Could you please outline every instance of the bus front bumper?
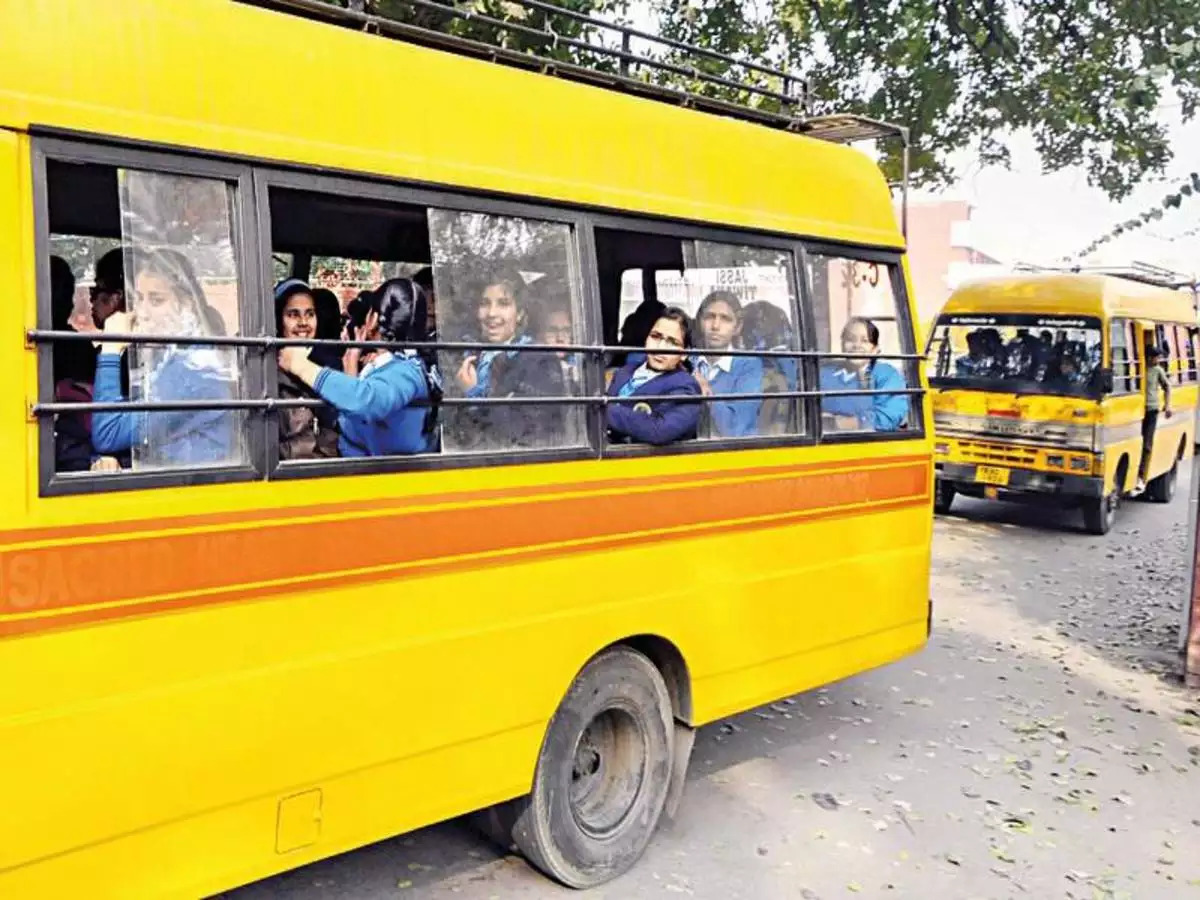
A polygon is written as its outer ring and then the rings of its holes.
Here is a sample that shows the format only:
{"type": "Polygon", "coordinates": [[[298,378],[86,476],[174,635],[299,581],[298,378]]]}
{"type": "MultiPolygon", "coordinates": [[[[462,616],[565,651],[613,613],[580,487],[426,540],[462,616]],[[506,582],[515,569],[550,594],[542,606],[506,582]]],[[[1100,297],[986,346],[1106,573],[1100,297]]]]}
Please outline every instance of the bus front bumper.
{"type": "Polygon", "coordinates": [[[970,496],[986,496],[990,488],[1002,495],[1020,495],[1061,496],[1098,498],[1104,496],[1104,479],[1099,476],[1080,475],[1013,468],[1008,468],[1008,484],[997,484],[980,481],[978,477],[980,467],[972,464],[935,463],[935,472],[937,480],[953,485],[958,492],[970,496]]]}

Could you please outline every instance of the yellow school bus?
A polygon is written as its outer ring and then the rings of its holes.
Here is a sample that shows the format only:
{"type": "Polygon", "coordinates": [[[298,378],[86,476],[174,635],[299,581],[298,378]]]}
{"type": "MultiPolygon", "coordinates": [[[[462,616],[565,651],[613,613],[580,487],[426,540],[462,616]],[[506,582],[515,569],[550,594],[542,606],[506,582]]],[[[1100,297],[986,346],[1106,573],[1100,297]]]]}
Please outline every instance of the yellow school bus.
{"type": "MultiPolygon", "coordinates": [[[[528,58],[472,59],[477,47],[309,2],[0,0],[0,364],[9,382],[0,396],[0,772],[0,898],[199,897],[478,809],[542,871],[576,888],[601,883],[633,865],[681,789],[695,727],[894,660],[922,648],[928,636],[933,441],[914,334],[904,247],[886,182],[870,158],[837,139],[885,133],[863,119],[814,120],[725,103],[673,105],[648,82],[604,75],[599,86],[522,68],[528,58]],[[706,337],[714,386],[737,358],[765,373],[737,402],[754,405],[739,434],[688,432],[654,443],[620,440],[605,371],[654,338],[662,284],[692,316],[715,291],[736,314],[736,341],[706,337]],[[424,378],[391,414],[417,412],[420,451],[388,451],[366,384],[389,364],[424,378]],[[426,269],[433,280],[411,304],[405,340],[352,338],[380,334],[380,293],[356,294],[361,279],[378,277],[411,299],[426,269]],[[885,367],[910,409],[890,431],[876,425],[871,374],[885,367]],[[540,354],[557,392],[500,387],[501,376],[540,354]],[[298,345],[321,371],[314,384],[289,395],[282,363],[298,345]],[[323,391],[331,382],[354,394],[329,421],[323,391]],[[848,373],[850,388],[820,391],[824,369],[848,373]],[[322,456],[301,438],[332,433],[337,451],[322,456]],[[850,339],[875,343],[867,355],[842,349],[850,339]],[[317,322],[290,332],[292,311],[317,322]]],[[[728,402],[680,375],[692,406],[728,402]]],[[[656,395],[633,412],[666,419],[656,395]]]]}
{"type": "Polygon", "coordinates": [[[935,322],[928,346],[928,374],[932,385],[936,435],[936,509],[947,513],[957,494],[995,499],[1042,498],[1081,506],[1086,529],[1098,535],[1109,532],[1123,497],[1143,494],[1155,502],[1168,503],[1175,494],[1180,462],[1193,454],[1197,397],[1197,339],[1191,300],[1185,293],[1123,277],[1077,273],[1036,273],[976,281],[956,289],[935,322]],[[1171,390],[1170,411],[1147,420],[1144,379],[1150,346],[1158,348],[1171,390]],[[1145,460],[1144,426],[1150,436],[1145,460]]]}

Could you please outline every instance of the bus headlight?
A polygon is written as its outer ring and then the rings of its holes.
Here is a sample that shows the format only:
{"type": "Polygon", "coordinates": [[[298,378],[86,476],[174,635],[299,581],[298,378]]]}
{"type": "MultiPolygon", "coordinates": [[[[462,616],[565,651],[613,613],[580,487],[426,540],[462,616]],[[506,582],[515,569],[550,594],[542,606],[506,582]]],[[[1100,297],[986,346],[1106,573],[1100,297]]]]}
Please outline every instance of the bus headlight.
{"type": "Polygon", "coordinates": [[[1091,467],[1091,462],[1088,458],[1082,457],[1072,457],[1070,461],[1070,469],[1076,471],[1088,471],[1091,467]]]}
{"type": "Polygon", "coordinates": [[[1061,455],[1047,455],[1047,464],[1051,466],[1062,468],[1065,463],[1065,458],[1061,455]]]}

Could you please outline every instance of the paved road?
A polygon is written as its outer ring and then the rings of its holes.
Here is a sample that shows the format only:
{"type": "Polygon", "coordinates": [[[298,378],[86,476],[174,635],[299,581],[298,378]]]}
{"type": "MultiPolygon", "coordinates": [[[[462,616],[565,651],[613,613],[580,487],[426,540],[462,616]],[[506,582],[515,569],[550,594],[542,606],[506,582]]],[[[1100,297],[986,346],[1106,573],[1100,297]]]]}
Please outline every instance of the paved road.
{"type": "Polygon", "coordinates": [[[937,524],[934,573],[935,639],[917,658],[708,727],[699,734],[681,817],[663,829],[635,871],[585,896],[551,885],[514,857],[503,857],[460,823],[445,823],[233,892],[230,900],[372,898],[511,900],[584,896],[614,900],[684,896],[703,898],[1055,898],[1200,898],[1200,697],[1186,695],[1170,678],[1184,572],[1186,496],[1167,507],[1138,503],[1123,507],[1116,530],[1104,539],[1082,534],[1076,515],[962,500],[937,524]]]}

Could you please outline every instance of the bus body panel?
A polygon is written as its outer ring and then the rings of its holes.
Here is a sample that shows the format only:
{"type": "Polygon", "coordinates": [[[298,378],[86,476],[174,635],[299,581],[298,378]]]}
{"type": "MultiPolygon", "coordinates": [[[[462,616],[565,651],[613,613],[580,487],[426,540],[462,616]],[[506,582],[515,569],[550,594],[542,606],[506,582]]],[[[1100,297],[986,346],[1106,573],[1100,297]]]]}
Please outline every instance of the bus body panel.
{"type": "Polygon", "coordinates": [[[4,460],[3,473],[0,477],[0,529],[25,521],[28,514],[31,476],[26,467],[34,464],[33,446],[28,442],[36,443],[36,430],[28,429],[27,398],[36,395],[36,361],[33,354],[24,353],[23,331],[34,323],[32,298],[36,296],[32,244],[32,209],[28,140],[26,136],[0,129],[0,245],[6,249],[0,256],[0,286],[4,299],[0,304],[0,357],[6,381],[5,388],[0,393],[0,459],[4,460]]]}
{"type": "MultiPolygon", "coordinates": [[[[14,808],[28,811],[19,830],[6,836],[0,870],[113,841],[126,848],[114,855],[83,849],[77,862],[15,869],[11,889],[56,885],[75,865],[101,886],[117,876],[126,852],[142,859],[180,820],[230,819],[228,836],[215,829],[221,852],[159,871],[181,880],[181,892],[219,860],[235,878],[266,875],[277,862],[273,846],[277,803],[304,791],[322,791],[320,833],[308,853],[323,855],[517,795],[528,789],[543,729],[574,675],[589,657],[610,643],[642,633],[663,637],[679,648],[690,672],[695,725],[901,657],[925,640],[929,463],[911,457],[824,463],[799,479],[782,476],[769,481],[771,491],[819,492],[812,481],[842,478],[842,496],[794,514],[776,512],[753,524],[724,517],[640,543],[635,530],[600,549],[529,547],[529,561],[476,560],[470,567],[358,579],[347,570],[345,586],[252,597],[59,628],[51,620],[0,641],[5,671],[21,672],[21,688],[0,713],[0,766],[24,775],[8,792],[14,808]],[[855,490],[891,497],[878,511],[853,510],[855,490]],[[363,807],[357,770],[378,781],[375,804],[363,807]]],[[[69,562],[58,575],[42,572],[41,597],[73,581],[69,562]]],[[[588,497],[591,508],[628,505],[628,486],[618,495],[588,497]]],[[[237,568],[234,542],[214,543],[226,568],[237,568]]],[[[657,500],[672,502],[660,475],[649,480],[657,500]]],[[[790,451],[778,454],[811,467],[813,455],[790,451]]],[[[387,523],[357,522],[354,529],[371,535],[387,523]]],[[[21,568],[21,553],[9,551],[9,571],[21,568]]],[[[328,561],[334,569],[354,565],[351,559],[328,561]]]]}
{"type": "Polygon", "coordinates": [[[823,141],[394,41],[223,0],[125,0],[118,16],[110,6],[86,0],[0,0],[0,125],[21,130],[41,126],[332,169],[695,220],[893,247],[904,246],[884,176],[867,155],[823,141]],[[390,103],[366,116],[344,93],[367,85],[390,103]],[[721,189],[710,189],[714,172],[720,172],[721,189]]]}
{"type": "MultiPolygon", "coordinates": [[[[120,11],[84,0],[0,4],[0,246],[0,366],[21,387],[0,392],[0,502],[0,760],[8,815],[0,817],[0,896],[195,896],[256,879],[527,792],[546,725],[577,671],[609,644],[651,634],[675,646],[686,664],[694,726],[879,665],[919,650],[929,633],[931,438],[485,467],[40,496],[38,475],[37,358],[23,334],[38,323],[32,137],[40,129],[414,182],[896,249],[903,246],[884,179],[867,156],[819,141],[536,76],[218,0],[130,0],[120,11]],[[395,84],[398,92],[418,83],[403,116],[357,116],[344,101],[345,85],[395,84]],[[304,64],[280,64],[290,46],[304,64]]],[[[912,321],[911,281],[900,259],[912,321]]]]}

